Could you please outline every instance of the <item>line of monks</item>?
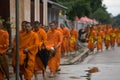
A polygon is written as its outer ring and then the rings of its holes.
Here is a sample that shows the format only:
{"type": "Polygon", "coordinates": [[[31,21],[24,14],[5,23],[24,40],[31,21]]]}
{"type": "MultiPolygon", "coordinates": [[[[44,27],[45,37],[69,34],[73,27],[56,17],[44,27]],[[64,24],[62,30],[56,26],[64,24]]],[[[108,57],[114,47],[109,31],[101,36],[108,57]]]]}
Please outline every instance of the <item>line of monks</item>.
{"type": "Polygon", "coordinates": [[[94,51],[95,46],[97,49],[97,51],[101,50],[102,52],[103,48],[103,42],[105,45],[106,49],[109,49],[110,46],[114,48],[114,47],[116,43],[119,47],[120,45],[120,28],[118,27],[112,27],[112,25],[110,24],[108,25],[96,25],[91,28],[88,26],[87,29],[87,35],[86,39],[88,43],[88,47],[90,51],[94,51]]]}
{"type": "MultiPolygon", "coordinates": [[[[44,71],[45,71],[45,68],[39,56],[37,56],[38,51],[41,50],[43,49],[41,48],[45,48],[50,51],[55,53],[55,56],[49,58],[48,65],[50,72],[49,78],[50,77],[54,77],[56,72],[59,70],[60,63],[61,53],[63,54],[67,53],[66,54],[70,51],[75,51],[77,49],[76,46],[77,41],[78,37],[78,32],[74,27],[74,26],[71,27],[71,31],[62,24],[61,23],[59,28],[57,22],[51,22],[49,28],[48,26],[44,26],[44,27],[37,21],[34,22],[32,26],[31,27],[31,23],[26,21],[23,21],[21,25],[22,29],[19,32],[20,36],[19,37],[20,44],[19,45],[19,53],[20,59],[19,63],[20,67],[20,76],[21,80],[23,80],[22,75],[24,75],[24,79],[27,80],[31,80],[31,79],[35,73],[35,72],[44,71]]],[[[5,53],[9,47],[9,36],[7,32],[0,29],[0,55],[5,54],[5,53]]],[[[15,74],[16,72],[16,39],[14,39],[13,42],[13,53],[12,64],[15,74]]],[[[0,80],[3,80],[5,74],[0,71],[0,80]]],[[[45,72],[43,75],[44,75],[43,79],[45,80],[46,78],[45,72]]],[[[0,23],[1,26],[3,24],[1,23],[0,23]]]]}

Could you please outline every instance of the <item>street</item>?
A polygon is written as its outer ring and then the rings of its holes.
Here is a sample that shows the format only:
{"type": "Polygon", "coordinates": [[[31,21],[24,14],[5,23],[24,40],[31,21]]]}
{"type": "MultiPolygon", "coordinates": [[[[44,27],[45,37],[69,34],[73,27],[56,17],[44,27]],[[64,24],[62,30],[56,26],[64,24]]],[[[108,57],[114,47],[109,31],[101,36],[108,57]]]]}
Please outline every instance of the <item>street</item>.
{"type": "Polygon", "coordinates": [[[100,70],[101,71],[92,75],[92,79],[90,80],[120,80],[120,75],[119,77],[120,72],[120,68],[119,70],[120,64],[120,57],[119,59],[120,55],[120,49],[119,51],[120,48],[119,47],[115,47],[115,49],[105,50],[101,53],[98,53],[94,55],[92,55],[87,58],[86,59],[82,64],[84,65],[88,65],[89,68],[89,65],[98,67],[100,70]]]}
{"type": "Polygon", "coordinates": [[[93,54],[88,57],[84,60],[85,61],[77,65],[74,65],[70,66],[70,65],[62,67],[63,68],[61,73],[64,72],[62,73],[67,73],[62,75],[61,75],[63,79],[60,80],[88,80],[84,77],[81,77],[86,75],[85,69],[86,71],[90,66],[90,68],[94,67],[98,67],[99,71],[98,73],[93,73],[91,77],[91,80],[120,80],[120,75],[119,77],[120,71],[120,52],[119,54],[120,50],[119,50],[120,48],[119,47],[115,47],[115,49],[104,50],[101,54],[101,52],[93,54]]]}
{"type": "MultiPolygon", "coordinates": [[[[119,54],[120,50],[120,47],[115,47],[115,49],[104,50],[102,53],[100,52],[93,54],[92,54],[86,58],[83,62],[76,65],[65,65],[61,66],[61,70],[60,72],[56,74],[55,78],[48,78],[49,74],[49,70],[47,70],[47,80],[87,80],[86,77],[82,77],[85,76],[86,76],[87,72],[84,71],[87,70],[90,68],[94,67],[98,67],[99,71],[100,72],[94,73],[92,74],[91,79],[92,80],[120,80],[120,75],[119,77],[120,71],[120,52],[119,54]]],[[[40,74],[38,78],[38,80],[42,80],[42,75],[40,74]]],[[[15,80],[15,78],[13,77],[9,80],[15,80]]],[[[34,76],[33,79],[31,80],[34,80],[34,76]]]]}

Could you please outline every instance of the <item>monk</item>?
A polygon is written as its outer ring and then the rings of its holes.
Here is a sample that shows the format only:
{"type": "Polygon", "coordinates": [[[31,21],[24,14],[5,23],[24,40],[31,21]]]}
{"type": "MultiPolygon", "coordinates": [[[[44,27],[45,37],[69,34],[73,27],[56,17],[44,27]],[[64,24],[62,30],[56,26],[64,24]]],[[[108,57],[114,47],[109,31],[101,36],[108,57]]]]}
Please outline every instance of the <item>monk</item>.
{"type": "Polygon", "coordinates": [[[48,64],[50,71],[50,76],[48,77],[54,77],[55,73],[58,68],[58,63],[57,65],[58,57],[59,55],[60,57],[60,47],[62,42],[62,38],[61,37],[60,32],[55,29],[56,25],[55,27],[55,23],[51,23],[50,25],[50,29],[47,34],[47,39],[46,48],[54,53],[55,54],[51,56],[49,60],[48,64]]]}
{"type": "Polygon", "coordinates": [[[95,48],[94,43],[95,41],[94,36],[94,29],[93,31],[91,27],[90,34],[90,35],[88,39],[88,49],[92,52],[94,52],[94,46],[95,48]]]}
{"type": "Polygon", "coordinates": [[[102,52],[102,45],[103,33],[100,29],[99,27],[97,35],[97,51],[101,50],[102,52]]]}
{"type": "Polygon", "coordinates": [[[27,22],[28,21],[22,21],[21,27],[22,29],[21,28],[20,33],[24,33],[26,30],[25,26],[27,22]]]}
{"type": "MultiPolygon", "coordinates": [[[[41,24],[37,21],[36,20],[33,24],[33,30],[36,34],[37,33],[39,40],[39,49],[40,51],[43,46],[41,45],[45,44],[45,43],[47,39],[47,34],[43,28],[39,27],[39,24],[41,24]]],[[[35,65],[35,75],[37,79],[37,74],[36,76],[37,72],[38,71],[42,71],[40,70],[45,71],[45,67],[42,62],[39,56],[36,55],[35,62],[36,62],[35,65]]],[[[45,72],[43,72],[43,77],[45,80],[45,72]]]]}
{"type": "Polygon", "coordinates": [[[97,37],[97,26],[94,25],[91,29],[90,31],[90,35],[92,35],[95,41],[97,37]]]}
{"type": "Polygon", "coordinates": [[[97,25],[94,25],[93,28],[96,32],[98,27],[97,25]]]}
{"type": "Polygon", "coordinates": [[[72,29],[70,33],[71,37],[70,38],[70,51],[74,51],[77,50],[77,44],[78,36],[78,32],[75,28],[74,26],[71,27],[72,29]]]}
{"type": "MultiPolygon", "coordinates": [[[[58,32],[59,30],[60,35],[59,33],[61,40],[62,38],[62,42],[63,42],[63,30],[59,27],[58,26],[58,22],[55,22],[55,28],[58,32]]],[[[57,65],[57,69],[56,72],[60,71],[62,69],[59,68],[60,64],[61,52],[61,46],[62,44],[60,46],[60,55],[56,56],[58,57],[57,65]]]]}
{"type": "Polygon", "coordinates": [[[116,38],[117,36],[117,41],[116,41],[118,46],[120,46],[120,28],[118,28],[116,38]]]}
{"type": "Polygon", "coordinates": [[[48,26],[44,26],[44,29],[46,33],[49,31],[49,27],[48,26]]]}
{"type": "MultiPolygon", "coordinates": [[[[19,61],[20,65],[20,72],[24,74],[24,76],[25,80],[31,80],[32,77],[34,73],[35,61],[36,54],[38,50],[38,44],[39,42],[38,35],[32,31],[32,28],[29,22],[26,22],[25,28],[25,32],[21,33],[20,34],[20,46],[19,44],[20,50],[19,52],[20,56],[20,63],[19,61]]],[[[12,64],[13,62],[13,67],[16,68],[16,51],[14,51],[13,59],[12,64]]],[[[15,45],[14,47],[16,47],[15,45]]]]}
{"type": "Polygon", "coordinates": [[[103,29],[100,29],[101,36],[104,41],[105,35],[105,33],[103,29]]]}
{"type": "MultiPolygon", "coordinates": [[[[3,27],[2,22],[1,20],[0,23],[0,58],[2,58],[2,57],[6,52],[9,46],[9,36],[7,31],[2,30],[2,25],[3,27]]],[[[4,80],[4,75],[5,75],[3,71],[4,71],[2,68],[3,64],[0,64],[0,80],[4,80]]]]}
{"type": "Polygon", "coordinates": [[[62,53],[64,53],[64,55],[68,55],[69,50],[70,46],[69,44],[70,40],[70,32],[68,28],[67,28],[62,24],[60,24],[60,26],[63,31],[63,40],[61,50],[62,53]]]}
{"type": "MultiPolygon", "coordinates": [[[[16,50],[16,37],[13,42],[14,54],[13,55],[12,64],[15,74],[16,72],[16,61],[15,63],[16,57],[16,52],[15,54],[16,50]]],[[[27,21],[22,21],[21,28],[22,28],[19,33],[20,33],[20,37],[21,36],[25,35],[26,31],[26,28],[25,28],[27,21]]],[[[23,72],[24,72],[22,68],[20,68],[20,74],[19,72],[21,80],[24,80],[22,78],[23,72]]]]}
{"type": "Polygon", "coordinates": [[[86,29],[86,42],[88,42],[88,39],[90,35],[90,25],[88,25],[86,29]]]}
{"type": "Polygon", "coordinates": [[[115,43],[116,36],[115,29],[116,28],[113,28],[110,35],[111,44],[111,48],[112,46],[114,49],[115,43]]]}
{"type": "Polygon", "coordinates": [[[111,32],[108,28],[107,26],[107,29],[105,33],[105,44],[107,51],[110,45],[110,34],[111,32]]]}
{"type": "Polygon", "coordinates": [[[105,23],[104,25],[100,25],[102,26],[102,29],[105,33],[107,29],[107,25],[105,23]]]}

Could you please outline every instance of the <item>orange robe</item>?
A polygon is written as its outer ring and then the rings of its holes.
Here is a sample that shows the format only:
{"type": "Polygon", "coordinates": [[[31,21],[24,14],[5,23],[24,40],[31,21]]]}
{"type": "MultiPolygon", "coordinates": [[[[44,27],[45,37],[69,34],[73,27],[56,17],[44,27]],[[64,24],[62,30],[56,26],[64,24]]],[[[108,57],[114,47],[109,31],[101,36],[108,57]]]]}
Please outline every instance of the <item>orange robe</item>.
{"type": "MultiPolygon", "coordinates": [[[[14,48],[14,50],[13,53],[15,53],[13,54],[12,64],[14,72],[16,72],[16,38],[14,38],[14,40],[13,40],[13,48],[14,48]]],[[[19,34],[20,33],[20,40],[22,36],[24,36],[26,34],[25,31],[22,30],[20,30],[19,34]]],[[[24,68],[20,67],[20,74],[23,74],[24,71],[24,68]]],[[[20,41],[21,41],[21,40],[20,41]]]]}
{"type": "Polygon", "coordinates": [[[105,37],[105,32],[102,30],[101,29],[99,34],[102,38],[103,40],[105,37]]]}
{"type": "Polygon", "coordinates": [[[93,36],[94,40],[96,40],[97,36],[97,30],[95,30],[93,29],[91,33],[89,34],[93,36]]]}
{"type": "Polygon", "coordinates": [[[96,30],[97,30],[98,26],[93,26],[93,29],[96,30]]]}
{"type": "Polygon", "coordinates": [[[49,68],[51,72],[55,72],[58,68],[58,59],[60,55],[60,47],[62,42],[62,38],[59,31],[55,30],[54,31],[50,30],[49,31],[47,34],[47,38],[46,47],[48,50],[52,47],[59,46],[59,47],[55,52],[55,56],[49,59],[48,64],[49,68]]]}
{"type": "Polygon", "coordinates": [[[116,41],[119,46],[120,44],[120,29],[117,30],[117,36],[116,34],[117,40],[118,41],[116,41]]]}
{"type": "Polygon", "coordinates": [[[97,37],[96,31],[94,30],[93,29],[90,33],[90,35],[88,39],[88,46],[89,50],[93,51],[95,46],[94,47],[94,43],[97,37]]]}
{"type": "Polygon", "coordinates": [[[88,41],[88,49],[91,51],[95,50],[94,49],[94,37],[91,35],[90,34],[88,41]]]}
{"type": "MultiPolygon", "coordinates": [[[[34,73],[35,64],[35,60],[36,54],[38,50],[38,44],[39,42],[38,35],[32,31],[28,33],[23,32],[21,33],[20,34],[20,43],[19,47],[20,47],[19,53],[20,57],[20,63],[19,61],[20,65],[20,73],[23,73],[24,75],[24,77],[26,80],[30,80],[32,77],[34,73]],[[27,67],[25,67],[25,61],[26,63],[25,58],[26,60],[26,54],[22,51],[27,48],[28,50],[28,54],[27,52],[28,56],[27,67]]],[[[14,53],[12,63],[13,67],[16,68],[16,51],[14,51],[14,53]]],[[[16,47],[15,44],[14,47],[16,47]]]]}
{"type": "Polygon", "coordinates": [[[70,35],[71,35],[70,40],[70,51],[73,51],[77,49],[77,45],[78,35],[78,31],[76,29],[72,29],[74,30],[71,30],[70,35]]]}
{"type": "Polygon", "coordinates": [[[57,27],[56,30],[60,31],[63,36],[63,30],[61,28],[57,27]]]}
{"type": "Polygon", "coordinates": [[[8,32],[4,31],[5,30],[0,30],[0,54],[1,54],[5,53],[9,46],[9,37],[8,32]]]}
{"type": "Polygon", "coordinates": [[[115,30],[112,30],[111,35],[111,46],[113,46],[114,48],[116,36],[115,30]]]}
{"type": "MultiPolygon", "coordinates": [[[[60,37],[62,38],[62,42],[63,42],[63,30],[60,28],[57,27],[57,29],[56,30],[59,31],[61,36],[60,37]]],[[[58,55],[57,58],[58,58],[58,61],[57,61],[57,70],[59,68],[60,65],[60,58],[61,58],[61,55],[58,55]]],[[[60,46],[60,54],[61,54],[61,46],[60,46]]],[[[61,45],[62,45],[62,44],[61,45]]]]}
{"type": "Polygon", "coordinates": [[[102,41],[103,37],[102,39],[103,33],[101,32],[102,31],[98,32],[97,41],[97,50],[102,50],[102,41]]]}
{"type": "Polygon", "coordinates": [[[103,31],[106,32],[107,28],[106,30],[106,25],[102,25],[103,27],[103,31]]]}
{"type": "Polygon", "coordinates": [[[110,45],[110,33],[111,33],[108,29],[105,34],[105,45],[107,50],[110,45]]]}
{"type": "MultiPolygon", "coordinates": [[[[7,50],[9,46],[9,36],[7,32],[3,30],[0,30],[0,54],[4,54],[7,50]]],[[[0,80],[3,80],[4,79],[4,75],[1,71],[0,69],[0,80]]]]}
{"type": "MultiPolygon", "coordinates": [[[[40,29],[36,32],[34,33],[37,33],[39,40],[39,50],[42,46],[41,45],[46,42],[47,38],[47,33],[43,30],[45,29],[39,28],[40,29]]],[[[36,56],[35,61],[35,70],[45,70],[44,65],[43,65],[41,60],[40,57],[36,56]]]]}
{"type": "Polygon", "coordinates": [[[70,37],[70,33],[69,29],[65,28],[63,28],[63,40],[62,45],[61,52],[64,53],[69,51],[69,43],[70,37]]]}

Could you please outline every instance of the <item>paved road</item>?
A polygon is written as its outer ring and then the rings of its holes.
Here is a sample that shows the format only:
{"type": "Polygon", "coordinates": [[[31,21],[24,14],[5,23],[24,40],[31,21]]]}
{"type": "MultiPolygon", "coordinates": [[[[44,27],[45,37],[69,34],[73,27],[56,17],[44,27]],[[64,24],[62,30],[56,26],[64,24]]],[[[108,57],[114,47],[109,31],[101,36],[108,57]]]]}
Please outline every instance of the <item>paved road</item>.
{"type": "Polygon", "coordinates": [[[97,66],[100,70],[100,72],[93,74],[92,79],[93,80],[120,80],[120,74],[119,76],[120,72],[120,47],[116,47],[113,49],[105,50],[101,53],[97,53],[88,57],[88,59],[87,57],[83,63],[80,63],[84,65],[87,64],[85,65],[92,64],[90,65],[97,66]]]}
{"type": "MultiPolygon", "coordinates": [[[[46,80],[88,80],[84,77],[81,76],[85,76],[87,73],[86,74],[85,70],[88,70],[89,66],[90,68],[95,67],[99,67],[97,68],[101,71],[97,73],[93,73],[91,77],[91,80],[120,80],[120,74],[119,76],[120,72],[120,47],[115,47],[115,49],[105,50],[102,52],[96,53],[91,55],[84,60],[85,61],[77,65],[73,65],[61,66],[62,71],[58,74],[57,73],[55,78],[49,78],[46,80]]],[[[41,75],[39,75],[39,79],[37,80],[42,80],[41,75]]],[[[47,76],[49,75],[49,71],[47,71],[47,76]]],[[[12,80],[16,80],[13,78],[9,79],[12,80]]],[[[31,79],[34,80],[34,79],[35,78],[31,79]]]]}

